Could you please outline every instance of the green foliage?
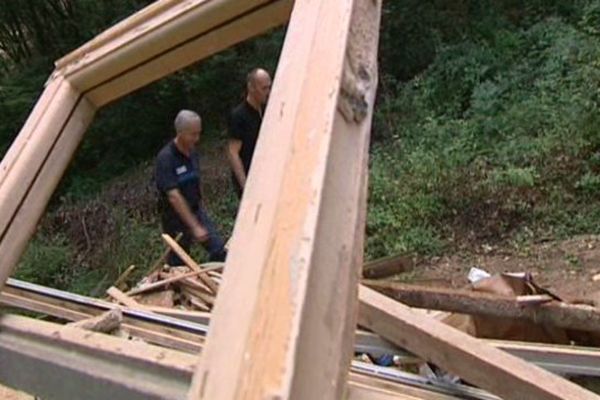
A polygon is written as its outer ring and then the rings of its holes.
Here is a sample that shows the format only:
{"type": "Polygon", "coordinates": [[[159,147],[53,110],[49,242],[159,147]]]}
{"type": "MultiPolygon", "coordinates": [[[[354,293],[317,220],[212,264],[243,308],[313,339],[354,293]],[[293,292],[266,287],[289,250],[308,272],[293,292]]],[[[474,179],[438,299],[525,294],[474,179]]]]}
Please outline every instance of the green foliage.
{"type": "Polygon", "coordinates": [[[594,174],[588,172],[580,178],[575,187],[591,197],[600,194],[600,175],[594,174]]]}
{"type": "MultiPolygon", "coordinates": [[[[600,233],[598,194],[600,190],[600,137],[598,88],[600,84],[600,48],[595,33],[586,28],[600,2],[590,0],[585,7],[564,7],[559,3],[529,3],[529,17],[498,13],[494,18],[482,10],[480,19],[469,24],[469,38],[456,41],[445,33],[445,43],[437,47],[438,54],[432,64],[410,81],[401,82],[388,75],[384,75],[384,91],[376,120],[378,142],[374,143],[368,227],[368,257],[378,257],[394,249],[429,254],[454,246],[469,246],[474,241],[504,241],[530,230],[530,238],[562,237],[582,233],[600,233]],[[407,239],[416,229],[421,233],[420,240],[407,239]]],[[[498,8],[490,5],[489,12],[496,13],[498,8]]],[[[508,7],[505,1],[500,7],[508,7]]]]}
{"type": "Polygon", "coordinates": [[[39,235],[30,244],[28,249],[24,257],[20,263],[15,274],[16,278],[42,285],[59,288],[64,288],[69,286],[71,278],[71,274],[69,272],[72,267],[71,263],[73,258],[74,252],[65,238],[59,235],[51,238],[39,235]]]}

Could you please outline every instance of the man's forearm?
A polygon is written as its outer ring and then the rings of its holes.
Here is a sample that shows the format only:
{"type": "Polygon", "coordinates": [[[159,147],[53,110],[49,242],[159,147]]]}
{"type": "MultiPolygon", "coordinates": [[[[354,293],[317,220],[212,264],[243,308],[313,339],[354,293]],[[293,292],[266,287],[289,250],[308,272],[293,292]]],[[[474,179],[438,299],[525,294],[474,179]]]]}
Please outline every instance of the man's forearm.
{"type": "Polygon", "coordinates": [[[193,230],[201,226],[198,220],[179,191],[176,190],[169,192],[168,196],[169,202],[173,208],[180,218],[189,229],[193,230]]]}
{"type": "Polygon", "coordinates": [[[243,164],[239,155],[240,154],[233,154],[229,153],[229,157],[231,166],[237,181],[242,188],[245,186],[246,179],[246,175],[244,169],[243,164]]]}

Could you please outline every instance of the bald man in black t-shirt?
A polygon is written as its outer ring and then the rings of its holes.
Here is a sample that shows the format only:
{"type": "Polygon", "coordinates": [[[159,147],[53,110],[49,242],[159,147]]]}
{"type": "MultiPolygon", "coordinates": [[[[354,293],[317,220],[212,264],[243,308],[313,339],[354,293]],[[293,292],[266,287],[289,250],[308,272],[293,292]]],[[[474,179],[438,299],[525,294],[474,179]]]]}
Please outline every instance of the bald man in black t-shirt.
{"type": "Polygon", "coordinates": [[[250,168],[261,125],[265,107],[267,102],[271,87],[271,77],[265,70],[258,68],[250,72],[247,77],[247,94],[245,99],[242,103],[235,107],[231,113],[229,121],[229,137],[227,153],[232,173],[232,180],[238,197],[241,198],[250,168]]]}

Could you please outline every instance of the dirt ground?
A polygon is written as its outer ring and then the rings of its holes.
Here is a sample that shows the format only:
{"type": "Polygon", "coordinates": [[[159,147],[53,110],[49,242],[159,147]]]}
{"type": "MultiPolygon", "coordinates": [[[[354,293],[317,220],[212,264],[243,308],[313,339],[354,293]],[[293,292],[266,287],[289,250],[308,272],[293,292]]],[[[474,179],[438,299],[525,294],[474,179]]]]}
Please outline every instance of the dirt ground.
{"type": "Polygon", "coordinates": [[[600,273],[600,236],[583,236],[559,242],[547,242],[519,248],[501,248],[489,246],[482,246],[481,250],[469,254],[444,257],[435,257],[418,263],[414,270],[397,277],[403,281],[449,287],[462,287],[468,284],[467,276],[471,267],[478,267],[492,274],[504,272],[531,272],[536,282],[569,301],[587,299],[592,300],[595,296],[600,302],[600,275],[595,282],[592,278],[600,273]]]}

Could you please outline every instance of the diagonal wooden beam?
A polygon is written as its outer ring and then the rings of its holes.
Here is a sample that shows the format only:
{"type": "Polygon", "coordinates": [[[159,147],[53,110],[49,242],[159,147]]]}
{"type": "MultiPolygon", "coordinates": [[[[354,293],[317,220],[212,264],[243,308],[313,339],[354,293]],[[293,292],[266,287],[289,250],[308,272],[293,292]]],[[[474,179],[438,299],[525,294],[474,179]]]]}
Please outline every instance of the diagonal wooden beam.
{"type": "Polygon", "coordinates": [[[140,62],[119,74],[90,89],[86,94],[91,101],[99,106],[104,105],[132,92],[184,67],[191,65],[200,59],[204,59],[244,40],[251,38],[283,24],[288,21],[292,4],[292,0],[276,0],[259,7],[256,7],[245,13],[241,13],[225,21],[216,29],[210,29],[192,39],[183,42],[169,50],[140,62]]]}
{"type": "Polygon", "coordinates": [[[371,118],[377,79],[377,51],[381,0],[302,0],[296,2],[250,174],[233,237],[222,286],[216,304],[205,351],[189,395],[189,399],[291,399],[342,398],[352,350],[356,305],[356,290],[362,259],[367,161],[371,118]]]}
{"type": "Polygon", "coordinates": [[[600,397],[584,389],[569,381],[486,344],[479,340],[435,320],[413,312],[410,308],[362,285],[359,290],[360,309],[359,316],[359,324],[372,330],[383,337],[458,376],[507,400],[535,399],[540,400],[598,400],[600,397]]]}
{"type": "Polygon", "coordinates": [[[246,0],[242,2],[230,0],[192,0],[168,3],[158,12],[148,12],[144,10],[122,22],[120,28],[113,33],[107,32],[106,39],[98,38],[86,46],[88,51],[78,51],[57,63],[58,68],[81,92],[88,93],[107,85],[109,89],[92,95],[91,99],[98,105],[96,101],[110,95],[114,89],[119,88],[119,95],[126,94],[157,79],[207,56],[257,34],[264,32],[287,21],[291,10],[292,0],[246,0]]]}
{"type": "Polygon", "coordinates": [[[56,98],[43,114],[33,135],[13,162],[12,170],[0,184],[0,255],[0,290],[24,251],[53,193],[94,116],[97,109],[66,82],[62,81],[56,98]]]}

